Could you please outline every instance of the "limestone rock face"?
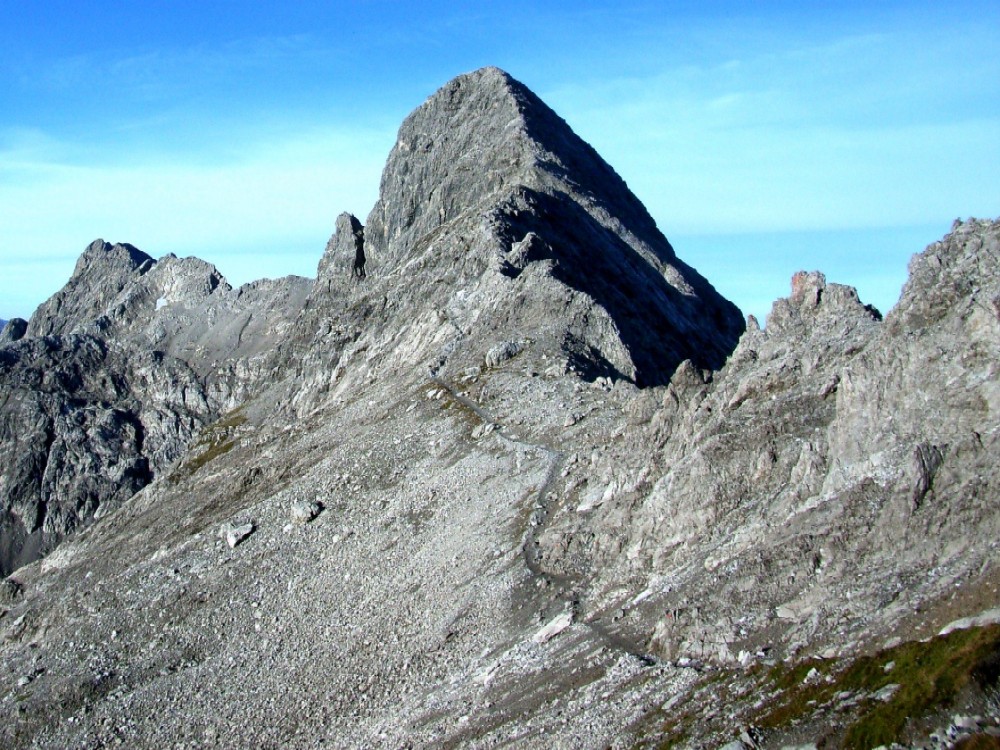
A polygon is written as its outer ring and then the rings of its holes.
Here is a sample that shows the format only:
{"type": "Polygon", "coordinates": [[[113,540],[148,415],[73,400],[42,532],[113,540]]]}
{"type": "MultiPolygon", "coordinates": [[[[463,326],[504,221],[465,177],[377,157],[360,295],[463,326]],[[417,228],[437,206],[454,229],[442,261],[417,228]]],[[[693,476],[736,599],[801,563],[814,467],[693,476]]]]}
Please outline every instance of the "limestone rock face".
{"type": "Polygon", "coordinates": [[[98,318],[112,301],[126,286],[130,281],[148,272],[156,263],[151,257],[129,244],[112,244],[99,239],[91,243],[81,256],[71,277],[66,286],[36,310],[29,322],[26,335],[33,337],[71,332],[75,326],[86,324],[98,318]]]}
{"type": "Polygon", "coordinates": [[[0,321],[0,346],[19,340],[25,335],[27,328],[27,321],[20,318],[15,318],[9,321],[0,321]]]}
{"type": "Polygon", "coordinates": [[[130,245],[96,241],[83,252],[67,285],[39,308],[28,322],[13,320],[0,335],[0,499],[0,573],[4,574],[51,551],[65,537],[125,501],[178,459],[201,429],[238,404],[283,364],[273,353],[284,341],[313,284],[306,279],[259,280],[234,291],[214,266],[197,259],[168,255],[157,261],[130,245]]]}
{"type": "Polygon", "coordinates": [[[741,314],[693,270],[679,261],[645,209],[610,166],[527,88],[496,68],[486,68],[453,80],[405,119],[383,173],[380,194],[364,231],[369,276],[392,280],[381,288],[391,307],[405,311],[437,307],[445,331],[424,331],[424,338],[445,340],[439,351],[423,355],[435,369],[450,360],[457,366],[469,366],[485,354],[479,348],[497,334],[536,341],[532,357],[559,361],[591,380],[601,375],[646,384],[666,383],[678,363],[689,358],[704,367],[720,367],[744,328],[741,314]]]}
{"type": "Polygon", "coordinates": [[[328,243],[317,268],[317,286],[321,286],[325,283],[329,289],[335,279],[361,278],[365,272],[366,260],[364,248],[364,228],[356,217],[348,213],[343,213],[338,217],[334,234],[328,243]]]}
{"type": "MultiPolygon", "coordinates": [[[[950,623],[987,623],[997,606],[999,543],[1000,222],[969,220],[914,258],[900,303],[885,316],[818,271],[795,274],[788,297],[776,301],[764,327],[748,321],[681,261],[619,177],[530,91],[499,70],[486,69],[454,79],[405,120],[387,164],[378,202],[365,222],[341,214],[313,280],[290,277],[232,288],[212,265],[194,258],[149,259],[131,247],[98,242],[88,248],[68,286],[38,310],[24,336],[0,345],[0,563],[11,575],[0,589],[0,740],[4,748],[100,746],[409,747],[631,747],[687,743],[694,747],[839,746],[849,725],[911,677],[903,663],[950,623]],[[842,691],[834,683],[861,655],[876,655],[874,689],[842,691]],[[908,642],[898,655],[877,654],[890,638],[908,642]],[[795,704],[805,713],[787,724],[772,719],[795,704]],[[802,667],[799,679],[779,683],[774,675],[802,667]]],[[[947,709],[996,724],[994,647],[947,709]]],[[[936,707],[907,726],[915,734],[941,717],[936,707]]]]}
{"type": "Polygon", "coordinates": [[[28,338],[0,349],[0,570],[4,575],[54,548],[64,537],[87,523],[99,511],[107,512],[130,497],[181,455],[191,435],[209,420],[213,412],[199,381],[184,363],[157,353],[127,350],[95,337],[79,334],[28,338]]]}
{"type": "Polygon", "coordinates": [[[741,649],[752,653],[764,643],[753,636],[781,622],[786,646],[887,637],[899,626],[920,628],[914,613],[990,567],[1000,523],[994,502],[1000,480],[990,468],[1000,457],[997,439],[1000,283],[1000,222],[971,220],[914,258],[900,301],[884,321],[848,287],[827,283],[822,273],[795,274],[790,297],[775,302],[765,330],[750,327],[722,371],[709,375],[687,365],[678,369],[642,430],[627,435],[622,450],[608,450],[584,485],[568,488],[567,504],[588,510],[555,518],[539,540],[543,565],[559,575],[585,574],[609,586],[633,576],[671,583],[648,600],[676,614],[659,625],[650,643],[664,655],[733,662],[741,649]],[[586,501],[596,473],[598,502],[586,501]],[[642,444],[660,445],[649,454],[642,444]]]}

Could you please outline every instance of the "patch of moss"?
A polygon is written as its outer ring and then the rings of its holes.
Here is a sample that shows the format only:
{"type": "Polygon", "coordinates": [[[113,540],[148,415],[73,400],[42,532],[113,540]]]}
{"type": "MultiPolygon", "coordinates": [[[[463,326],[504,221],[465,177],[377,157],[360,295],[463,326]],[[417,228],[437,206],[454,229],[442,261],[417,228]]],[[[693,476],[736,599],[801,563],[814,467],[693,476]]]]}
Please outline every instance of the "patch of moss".
{"type": "Polygon", "coordinates": [[[769,690],[780,690],[781,694],[771,706],[770,710],[757,723],[759,727],[770,729],[788,726],[814,709],[818,705],[831,699],[836,691],[832,684],[826,681],[826,676],[835,665],[833,662],[816,659],[808,659],[793,665],[779,663],[770,669],[764,681],[765,687],[769,690]],[[806,678],[814,668],[819,676],[816,680],[807,682],[806,678]]]}
{"type": "Polygon", "coordinates": [[[973,680],[983,689],[989,677],[985,668],[1000,655],[1000,626],[960,630],[922,642],[909,642],[875,656],[859,659],[844,672],[841,682],[848,689],[876,690],[891,683],[900,684],[899,688],[889,701],[873,705],[848,730],[844,743],[847,748],[867,748],[896,741],[910,717],[921,716],[938,707],[949,706],[959,692],[973,680]],[[895,662],[895,667],[887,674],[882,666],[890,660],[895,662]]]}
{"type": "Polygon", "coordinates": [[[193,457],[182,465],[182,469],[187,476],[191,476],[203,467],[218,457],[227,453],[236,445],[235,440],[230,437],[231,432],[248,422],[240,407],[228,413],[205,429],[191,449],[193,457]]]}
{"type": "Polygon", "coordinates": [[[997,684],[1000,655],[1000,625],[956,631],[924,642],[914,641],[858,658],[846,664],[809,659],[792,666],[781,664],[770,671],[762,683],[765,689],[780,688],[782,692],[758,722],[760,726],[773,729],[789,726],[810,715],[817,707],[833,702],[837,693],[847,691],[867,697],[859,703],[857,719],[848,728],[843,740],[843,747],[853,749],[887,745],[900,739],[909,721],[950,705],[961,690],[973,682],[982,690],[997,684]],[[900,685],[887,701],[873,699],[873,694],[891,684],[900,685]],[[805,679],[813,668],[819,676],[812,680],[805,679]],[[891,661],[895,665],[888,672],[884,668],[891,661]]]}
{"type": "MultiPolygon", "coordinates": [[[[235,440],[221,440],[218,442],[207,445],[203,451],[184,464],[184,468],[188,475],[192,475],[213,460],[224,454],[229,452],[235,445],[235,440]]],[[[196,447],[204,445],[200,443],[196,447]]]]}

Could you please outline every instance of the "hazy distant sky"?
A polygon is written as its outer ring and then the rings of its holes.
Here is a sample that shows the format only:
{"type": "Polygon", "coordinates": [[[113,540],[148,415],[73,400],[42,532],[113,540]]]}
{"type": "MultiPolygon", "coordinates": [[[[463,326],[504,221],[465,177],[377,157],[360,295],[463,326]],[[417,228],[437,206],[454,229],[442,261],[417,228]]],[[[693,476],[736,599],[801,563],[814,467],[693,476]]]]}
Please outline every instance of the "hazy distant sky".
{"type": "Polygon", "coordinates": [[[627,2],[470,3],[324,2],[61,2],[0,0],[0,318],[30,315],[36,305],[65,283],[80,252],[94,238],[131,242],[152,255],[196,255],[216,264],[234,285],[262,276],[312,275],[337,215],[347,209],[364,220],[376,199],[380,172],[403,117],[452,76],[486,65],[499,65],[538,93],[612,164],[648,208],[677,251],[745,311],[763,317],[798,268],[825,270],[829,279],[857,286],[863,299],[886,311],[897,299],[909,256],[945,233],[956,216],[1000,216],[1000,3],[627,2]]]}

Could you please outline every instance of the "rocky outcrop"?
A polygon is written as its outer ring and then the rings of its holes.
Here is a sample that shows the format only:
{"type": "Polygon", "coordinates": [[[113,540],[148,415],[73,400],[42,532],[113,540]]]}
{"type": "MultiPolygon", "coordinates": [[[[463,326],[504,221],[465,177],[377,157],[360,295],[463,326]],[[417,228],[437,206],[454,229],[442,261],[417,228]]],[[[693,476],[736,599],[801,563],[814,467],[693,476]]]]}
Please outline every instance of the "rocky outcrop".
{"type": "Polygon", "coordinates": [[[20,318],[15,318],[9,321],[2,321],[0,327],[0,346],[19,340],[25,335],[27,328],[27,321],[20,318]]]}
{"type": "Polygon", "coordinates": [[[212,408],[199,381],[184,363],[157,353],[130,351],[88,335],[69,334],[62,336],[29,337],[0,351],[0,572],[4,575],[50,551],[67,535],[126,500],[180,456],[193,434],[212,419],[212,408]]]}
{"type": "Polygon", "coordinates": [[[26,336],[34,337],[72,332],[81,326],[89,325],[100,317],[118,294],[133,280],[147,273],[156,263],[151,257],[129,244],[112,244],[99,239],[91,243],[78,260],[72,276],[64,287],[36,310],[29,321],[26,336]]]}
{"type": "MultiPolygon", "coordinates": [[[[497,335],[473,372],[446,365],[435,380],[390,370],[374,332],[363,327],[342,348],[329,347],[338,326],[379,320],[386,341],[400,335],[393,318],[372,313],[375,274],[347,288],[343,317],[293,343],[341,370],[330,391],[299,418],[275,408],[292,383],[260,390],[237,412],[207,428],[175,467],[42,561],[17,570],[0,624],[0,650],[9,669],[0,689],[21,699],[0,702],[5,746],[72,746],[85,735],[148,748],[173,742],[272,745],[302,744],[532,747],[651,744],[686,735],[693,747],[719,747],[741,735],[743,747],[836,743],[859,713],[889,703],[906,675],[877,652],[891,637],[904,655],[952,623],[996,608],[997,568],[995,361],[998,222],[965,223],[916,259],[900,304],[883,319],[854,293],[814,272],[795,275],[789,297],[776,302],[764,328],[751,324],[722,370],[712,372],[684,361],[663,388],[533,369],[531,342],[497,335]],[[783,728],[767,712],[797,688],[768,681],[788,668],[794,685],[822,687],[860,656],[891,682],[865,691],[830,687],[829,699],[804,703],[807,719],[783,728]],[[304,699],[315,709],[315,722],[299,722],[304,699]],[[729,690],[725,712],[718,711],[719,689],[729,690]],[[123,700],[136,709],[122,720],[123,700]]],[[[984,715],[985,693],[972,679],[948,714],[984,715]]],[[[300,320],[319,321],[336,299],[315,288],[300,320]]]]}
{"type": "Polygon", "coordinates": [[[617,174],[533,93],[501,71],[489,68],[453,80],[406,119],[384,171],[380,196],[365,228],[349,213],[340,216],[313,283],[300,279],[255,282],[234,291],[212,264],[170,254],[157,261],[131,245],[96,240],[84,251],[67,285],[38,309],[23,330],[13,324],[4,335],[28,342],[9,352],[4,378],[8,393],[23,393],[50,368],[46,403],[8,401],[1,419],[38,424],[38,434],[20,433],[7,447],[22,458],[5,470],[6,565],[29,561],[95,515],[102,502],[116,503],[143,486],[185,448],[199,427],[268,388],[275,408],[311,409],[371,376],[419,377],[503,362],[491,354],[499,342],[513,342],[526,367],[647,384],[665,382],[679,362],[689,359],[704,367],[719,366],[734,345],[742,324],[738,311],[677,257],[653,221],[617,174]],[[94,408],[108,415],[93,429],[63,429],[56,414],[90,414],[94,408]],[[160,379],[134,368],[145,362],[163,362],[160,379]],[[94,380],[116,385],[112,392],[91,385],[94,380]],[[108,459],[88,463],[79,457],[92,454],[108,459]],[[146,412],[151,402],[162,405],[154,417],[146,412]],[[45,485],[39,473],[57,478],[45,485]]]}
{"type": "Polygon", "coordinates": [[[370,277],[389,281],[373,284],[387,299],[387,314],[419,320],[421,312],[436,307],[438,319],[426,321],[405,344],[407,357],[439,370],[448,361],[453,369],[475,365],[496,336],[534,341],[529,359],[556,361],[590,379],[603,376],[649,385],[666,382],[679,362],[689,358],[704,367],[720,367],[744,328],[741,314],[692,269],[679,261],[647,212],[616,173],[551,110],[523,85],[492,67],[454,79],[409,116],[403,124],[383,173],[379,198],[366,223],[364,248],[370,277]]]}
{"type": "Polygon", "coordinates": [[[348,278],[359,279],[366,275],[366,257],[364,247],[364,228],[356,217],[348,213],[343,213],[338,217],[334,234],[330,239],[320,260],[317,270],[317,287],[321,289],[325,286],[327,291],[331,290],[336,279],[343,281],[348,278]]]}
{"type": "Polygon", "coordinates": [[[986,467],[998,461],[997,423],[998,299],[1000,222],[969,221],[913,259],[903,296],[885,321],[850,288],[826,282],[821,273],[795,274],[790,296],[775,303],[764,330],[751,326],[723,370],[713,375],[685,365],[676,374],[624,451],[609,450],[583,482],[567,482],[565,506],[586,509],[559,517],[541,538],[541,556],[552,572],[613,582],[638,576],[652,582],[646,606],[673,613],[650,633],[651,647],[668,656],[733,662],[742,651],[882,639],[905,628],[922,633],[926,604],[989,567],[1000,522],[991,504],[998,479],[986,467]],[[641,452],[643,443],[661,446],[648,455],[641,452]],[[933,569],[935,578],[913,585],[933,569]],[[595,490],[602,502],[586,501],[595,490]]]}
{"type": "MultiPolygon", "coordinates": [[[[907,669],[923,678],[924,641],[959,621],[967,674],[949,709],[961,717],[995,712],[997,634],[987,629],[998,603],[997,425],[1000,300],[1000,222],[969,220],[915,258],[900,302],[886,317],[819,272],[799,273],[762,326],[742,319],[673,250],[617,175],[532,93],[500,71],[488,68],[451,81],[404,122],[367,224],[342,214],[313,281],[292,278],[231,288],[212,265],[170,255],[151,265],[124,246],[89,247],[71,282],[87,299],[56,295],[31,321],[41,331],[0,347],[0,545],[6,570],[36,557],[73,530],[52,554],[19,568],[0,589],[0,743],[5,747],[216,745],[378,747],[726,746],[837,745],[857,716],[909,694],[907,669]],[[864,686],[836,684],[842,678],[864,659],[864,686]]],[[[916,747],[921,729],[941,724],[926,706],[899,708],[916,747]]],[[[952,723],[996,728],[993,717],[952,723]]]]}
{"type": "Polygon", "coordinates": [[[740,313],[692,269],[681,262],[648,213],[610,166],[527,88],[497,68],[486,68],[452,80],[404,120],[382,176],[379,198],[363,227],[355,217],[343,214],[319,264],[318,280],[284,357],[295,370],[280,401],[300,417],[374,379],[424,380],[428,374],[456,376],[482,366],[491,348],[504,341],[520,341],[519,367],[536,372],[574,373],[590,382],[603,378],[649,385],[665,382],[679,362],[690,359],[705,367],[719,367],[736,343],[744,325],[740,313]],[[363,258],[364,275],[354,270],[363,258]]]}
{"type": "Polygon", "coordinates": [[[244,399],[285,366],[275,351],[284,342],[313,284],[305,279],[264,280],[233,290],[214,266],[200,260],[167,255],[156,262],[133,246],[96,240],[84,251],[67,285],[37,310],[28,324],[14,320],[4,329],[0,373],[0,573],[4,574],[51,551],[63,539],[129,498],[179,458],[200,430],[244,399]]]}

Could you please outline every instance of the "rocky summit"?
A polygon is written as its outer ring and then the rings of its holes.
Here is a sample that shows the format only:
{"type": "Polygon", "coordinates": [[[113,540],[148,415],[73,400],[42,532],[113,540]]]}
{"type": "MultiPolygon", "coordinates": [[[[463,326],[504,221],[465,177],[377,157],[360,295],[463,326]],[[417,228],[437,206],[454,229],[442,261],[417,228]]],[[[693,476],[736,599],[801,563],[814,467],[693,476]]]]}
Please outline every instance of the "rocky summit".
{"type": "Polygon", "coordinates": [[[914,257],[899,303],[885,316],[818,271],[797,274],[762,326],[741,313],[677,255],[620,176],[529,89],[498,69],[486,68],[448,82],[404,121],[383,173],[379,198],[366,221],[342,213],[312,279],[291,277],[232,287],[215,267],[197,258],[151,257],[131,245],[95,241],[84,251],[68,284],[25,321],[11,321],[0,334],[0,741],[4,748],[127,747],[551,748],[994,747],[1000,734],[999,511],[1000,222],[970,219],[914,257]]]}

